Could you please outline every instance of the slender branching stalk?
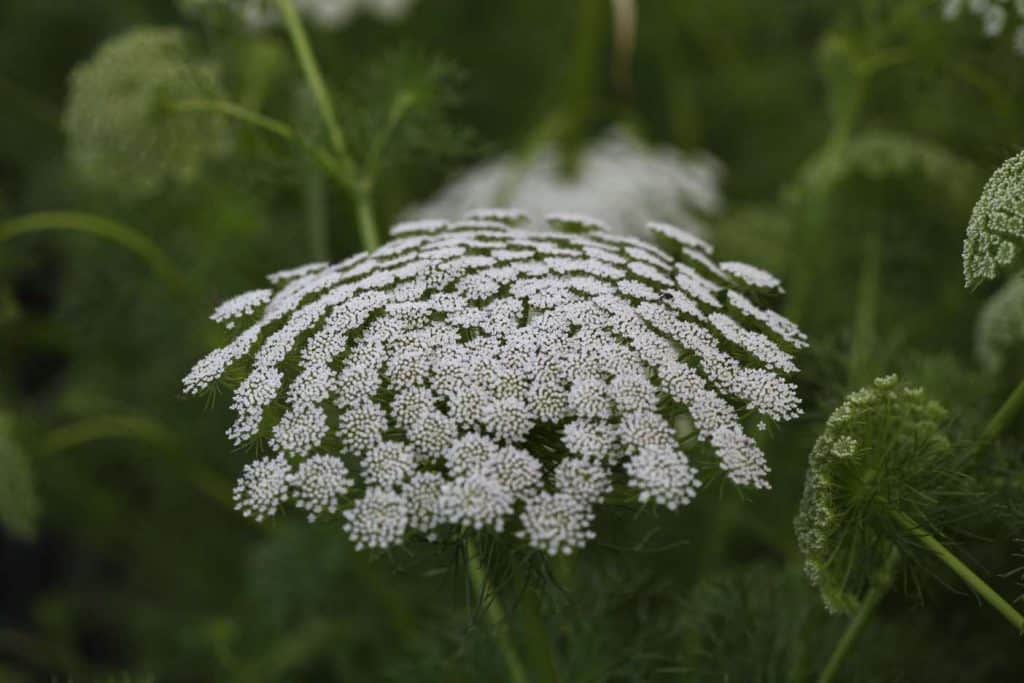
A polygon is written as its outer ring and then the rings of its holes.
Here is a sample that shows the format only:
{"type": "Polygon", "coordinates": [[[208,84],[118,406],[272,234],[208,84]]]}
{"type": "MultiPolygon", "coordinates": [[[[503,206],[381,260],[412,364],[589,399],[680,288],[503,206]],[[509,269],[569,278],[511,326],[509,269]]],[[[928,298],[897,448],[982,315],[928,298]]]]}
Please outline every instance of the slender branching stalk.
{"type": "Polygon", "coordinates": [[[286,124],[273,118],[252,110],[232,101],[217,99],[192,98],[173,102],[168,105],[171,110],[178,112],[203,112],[216,113],[261,129],[285,140],[292,141],[297,137],[293,128],[286,124]]]}
{"type": "Polygon", "coordinates": [[[360,189],[354,192],[353,198],[355,205],[357,224],[361,242],[366,250],[372,250],[378,247],[380,243],[372,203],[372,192],[369,188],[373,185],[367,181],[359,184],[360,189]]]}
{"type": "Polygon", "coordinates": [[[351,158],[343,131],[336,114],[320,68],[303,25],[291,0],[275,0],[304,76],[311,91],[324,124],[333,150],[340,157],[350,162],[351,158]]]}
{"type": "Polygon", "coordinates": [[[468,571],[473,588],[503,656],[510,681],[514,683],[526,683],[529,679],[509,634],[505,614],[496,591],[490,584],[475,541],[471,540],[466,544],[468,571]]]}
{"type": "Polygon", "coordinates": [[[1024,617],[1007,601],[1003,598],[986,582],[968,567],[934,537],[918,524],[906,515],[897,511],[893,511],[893,518],[917,539],[926,548],[951,569],[975,592],[1001,614],[1019,633],[1024,634],[1024,617]]]}
{"type": "Polygon", "coordinates": [[[379,245],[372,195],[373,185],[360,176],[355,160],[349,148],[320,68],[313,51],[304,27],[291,0],[275,0],[305,78],[327,131],[331,147],[340,164],[336,177],[350,194],[354,204],[359,235],[363,248],[371,251],[379,245]]]}
{"type": "Polygon", "coordinates": [[[871,587],[864,596],[860,606],[837,643],[818,679],[818,683],[830,683],[838,672],[844,659],[855,643],[873,615],[876,608],[883,597],[888,593],[893,581],[895,568],[899,560],[899,551],[894,548],[885,562],[876,575],[871,587]]]}

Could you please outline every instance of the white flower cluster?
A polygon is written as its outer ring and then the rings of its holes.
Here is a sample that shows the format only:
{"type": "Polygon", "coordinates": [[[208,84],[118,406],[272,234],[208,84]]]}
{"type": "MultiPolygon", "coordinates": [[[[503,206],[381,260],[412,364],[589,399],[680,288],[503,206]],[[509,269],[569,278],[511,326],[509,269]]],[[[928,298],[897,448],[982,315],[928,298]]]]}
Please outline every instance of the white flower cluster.
{"type": "MultiPolygon", "coordinates": [[[[292,0],[297,12],[306,20],[322,29],[331,30],[340,28],[348,24],[361,14],[365,14],[382,21],[400,20],[409,10],[416,0],[292,0]]],[[[236,12],[249,28],[259,30],[278,25],[280,18],[274,0],[180,0],[186,12],[214,4],[224,5],[236,12]]]]}
{"type": "Polygon", "coordinates": [[[975,354],[983,368],[990,373],[997,373],[1003,370],[1024,342],[1024,277],[1018,276],[1007,283],[990,298],[982,308],[975,325],[975,354]]]}
{"type": "Polygon", "coordinates": [[[1024,0],[943,0],[942,5],[943,18],[948,21],[953,21],[959,19],[965,10],[980,20],[983,34],[989,38],[995,38],[1003,34],[1014,19],[1018,22],[1013,31],[1013,49],[1018,54],[1024,56],[1024,22],[1024,0]]]}
{"type": "Polygon", "coordinates": [[[716,454],[721,470],[736,484],[767,488],[768,464],[746,426],[794,419],[801,412],[795,386],[785,377],[796,370],[791,353],[807,345],[804,335],[791,322],[747,297],[780,288],[770,275],[742,264],[718,265],[709,244],[678,228],[662,223],[649,226],[678,258],[642,240],[608,233],[593,219],[560,213],[550,221],[564,229],[546,232],[514,228],[526,216],[517,210],[479,210],[458,221],[424,220],[396,225],[387,245],[336,264],[316,264],[270,275],[271,287],[235,297],[219,307],[213,317],[231,325],[244,315],[256,318],[232,342],[201,359],[183,380],[185,393],[199,393],[244,359],[248,370],[234,391],[232,406],[238,417],[226,433],[235,444],[262,437],[273,453],[247,465],[234,493],[238,509],[259,520],[274,515],[289,499],[312,519],[337,510],[352,492],[363,494],[344,510],[344,528],[359,549],[391,547],[413,530],[432,536],[443,524],[500,532],[515,523],[514,534],[547,553],[569,553],[593,539],[594,509],[619,481],[637,491],[637,499],[674,509],[691,502],[701,484],[689,454],[699,449],[716,454]]]}
{"type": "Polygon", "coordinates": [[[965,283],[970,288],[986,280],[994,279],[1003,271],[1012,265],[1017,255],[1019,242],[1024,238],[1024,151],[1004,162],[987,181],[981,195],[972,212],[967,228],[962,254],[965,283]]]}
{"type": "Polygon", "coordinates": [[[540,216],[560,211],[589,215],[605,221],[616,230],[632,230],[633,235],[647,237],[643,225],[650,219],[676,224],[697,235],[707,235],[703,216],[716,214],[722,207],[722,198],[719,186],[723,165],[705,152],[685,154],[672,146],[649,146],[627,130],[614,127],[581,150],[575,171],[567,175],[560,153],[552,146],[527,159],[505,156],[475,166],[444,188],[432,199],[413,209],[408,217],[458,217],[479,206],[513,205],[540,216]]]}

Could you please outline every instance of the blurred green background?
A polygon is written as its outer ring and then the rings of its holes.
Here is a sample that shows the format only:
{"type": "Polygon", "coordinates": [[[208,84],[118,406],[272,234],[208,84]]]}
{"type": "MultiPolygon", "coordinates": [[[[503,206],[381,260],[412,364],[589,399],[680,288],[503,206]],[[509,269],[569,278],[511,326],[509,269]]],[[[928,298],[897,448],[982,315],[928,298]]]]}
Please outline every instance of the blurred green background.
{"type": "MultiPolygon", "coordinates": [[[[608,509],[599,517],[599,542],[571,559],[552,563],[530,556],[501,557],[494,569],[532,679],[541,681],[806,680],[819,668],[846,621],[827,615],[802,576],[792,529],[808,452],[824,420],[846,392],[889,370],[931,389],[967,432],[981,424],[1018,381],[1024,362],[985,375],[972,348],[975,317],[995,288],[963,289],[959,249],[971,208],[992,168],[1024,146],[1024,59],[1013,52],[1011,29],[988,39],[974,16],[944,22],[939,1],[640,0],[631,89],[612,82],[609,3],[596,0],[419,0],[405,17],[387,22],[363,15],[335,31],[311,29],[314,45],[342,111],[356,128],[373,129],[380,104],[420,62],[438,57],[459,68],[450,97],[382,175],[376,198],[385,225],[475,161],[520,150],[546,134],[571,151],[612,122],[626,123],[648,140],[710,151],[724,162],[727,207],[710,232],[723,257],[744,260],[782,275],[790,290],[781,307],[811,334],[800,379],[807,415],[780,431],[768,447],[774,490],[743,494],[724,486],[677,513],[608,509]],[[852,305],[869,265],[878,274],[870,312],[852,305]]],[[[282,30],[248,32],[217,16],[184,12],[171,0],[4,0],[0,13],[0,222],[44,209],[87,211],[133,226],[158,245],[186,278],[183,291],[170,287],[134,253],[90,236],[53,231],[0,242],[0,655],[0,680],[315,681],[502,681],[503,666],[468,590],[458,548],[422,544],[379,555],[355,552],[334,523],[308,525],[297,515],[256,527],[231,509],[230,488],[245,459],[223,436],[227,400],[208,406],[180,395],[180,377],[221,335],[205,318],[216,303],[261,281],[265,273],[307,262],[305,161],[294,150],[228,123],[221,132],[231,147],[190,180],[140,200],[96,189],[73,171],[62,121],[71,71],[109,38],[144,25],[184,27],[235,98],[298,126],[309,120],[297,68],[282,30]]],[[[1013,681],[1024,671],[1024,645],[1004,624],[937,569],[931,579],[889,596],[841,676],[850,681],[1013,681]]],[[[1003,595],[1016,596],[1014,528],[985,522],[961,543],[1003,595]]],[[[358,251],[352,207],[340,193],[326,201],[331,257],[358,251]]],[[[1000,448],[1014,468],[1020,465],[1020,425],[1000,448]]]]}

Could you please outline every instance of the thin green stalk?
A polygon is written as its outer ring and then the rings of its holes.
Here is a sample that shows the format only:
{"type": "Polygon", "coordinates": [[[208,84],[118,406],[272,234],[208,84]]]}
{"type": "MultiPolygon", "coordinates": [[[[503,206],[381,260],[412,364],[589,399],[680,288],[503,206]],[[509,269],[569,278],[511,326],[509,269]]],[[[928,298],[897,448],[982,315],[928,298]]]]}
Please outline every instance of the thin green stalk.
{"type": "Polygon", "coordinates": [[[332,148],[351,168],[351,156],[347,147],[346,141],[321,71],[310,44],[307,33],[291,0],[275,0],[304,75],[311,90],[327,131],[332,148]]]}
{"type": "Polygon", "coordinates": [[[219,114],[253,126],[287,141],[298,142],[303,148],[323,169],[331,177],[347,190],[351,188],[352,180],[351,175],[346,166],[324,149],[313,144],[289,125],[277,119],[262,114],[230,101],[200,98],[176,101],[168,105],[171,110],[181,112],[207,112],[219,114]]]}
{"type": "Polygon", "coordinates": [[[315,166],[307,169],[303,185],[303,193],[307,233],[310,251],[312,258],[319,261],[329,260],[329,244],[326,183],[323,174],[315,166]]]}
{"type": "Polygon", "coordinates": [[[894,548],[877,574],[870,588],[863,598],[859,609],[851,620],[831,654],[830,658],[818,678],[818,683],[830,683],[838,672],[845,657],[859,637],[873,614],[878,604],[891,587],[893,579],[895,566],[899,558],[899,551],[894,548]]]}
{"type": "Polygon", "coordinates": [[[151,240],[138,230],[104,217],[86,213],[66,211],[49,211],[32,213],[0,223],[0,243],[18,236],[52,230],[62,230],[86,233],[115,243],[133,252],[149,264],[157,274],[174,289],[186,289],[186,280],[156,243],[151,240]]]}
{"type": "Polygon", "coordinates": [[[286,140],[291,141],[297,137],[293,128],[283,122],[227,100],[193,98],[173,102],[168,105],[171,110],[178,112],[205,112],[216,113],[256,127],[286,140]]]}
{"type": "Polygon", "coordinates": [[[353,188],[353,199],[355,206],[357,225],[361,243],[364,249],[368,251],[376,249],[380,243],[372,203],[372,195],[368,185],[363,183],[362,187],[353,188]]]}
{"type": "Polygon", "coordinates": [[[935,538],[914,521],[904,514],[899,512],[893,512],[894,519],[911,533],[930,551],[967,583],[969,587],[1001,614],[1020,634],[1024,634],[1024,617],[1009,603],[935,538]]]}
{"type": "Polygon", "coordinates": [[[1017,416],[1024,407],[1024,378],[1021,381],[983,429],[977,449],[978,450],[995,440],[1010,424],[1017,416]]]}
{"type": "Polygon", "coordinates": [[[467,553],[468,571],[474,590],[479,600],[503,656],[510,680],[514,683],[525,683],[529,680],[509,634],[505,614],[497,594],[491,586],[481,561],[475,541],[470,540],[467,544],[467,553]]]}
{"type": "Polygon", "coordinates": [[[365,250],[375,249],[380,243],[377,231],[372,198],[372,183],[360,178],[355,160],[347,144],[344,132],[336,113],[322,73],[301,20],[291,0],[275,0],[304,75],[327,131],[330,144],[338,163],[330,170],[333,177],[350,192],[355,208],[360,241],[365,250]]]}

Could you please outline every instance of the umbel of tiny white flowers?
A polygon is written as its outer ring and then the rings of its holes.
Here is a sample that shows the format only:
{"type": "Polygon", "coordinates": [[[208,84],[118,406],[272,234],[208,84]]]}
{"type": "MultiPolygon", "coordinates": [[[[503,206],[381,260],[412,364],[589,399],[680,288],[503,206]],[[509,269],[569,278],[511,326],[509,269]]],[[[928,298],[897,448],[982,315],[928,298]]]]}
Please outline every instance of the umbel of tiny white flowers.
{"type": "Polygon", "coordinates": [[[958,20],[965,11],[977,17],[980,21],[983,34],[988,38],[996,38],[1004,34],[1009,26],[1016,22],[1012,30],[1013,49],[1019,55],[1024,55],[1024,1],[1020,0],[942,0],[942,17],[947,21],[958,20]]]}
{"type": "Polygon", "coordinates": [[[428,220],[395,225],[389,243],[336,264],[316,263],[269,275],[269,287],[243,294],[220,305],[211,317],[231,328],[244,317],[252,320],[232,342],[201,359],[183,380],[185,393],[200,393],[237,364],[243,369],[231,402],[238,419],[226,432],[235,445],[261,438],[273,453],[245,465],[234,494],[238,509],[259,521],[275,514],[289,501],[313,519],[340,510],[346,532],[358,548],[385,548],[401,542],[409,531],[433,536],[443,529],[505,530],[548,554],[569,553],[592,540],[595,509],[617,482],[636,491],[636,499],[674,509],[694,499],[702,476],[690,456],[703,452],[717,456],[718,467],[737,485],[767,488],[768,464],[747,426],[791,419],[801,413],[795,387],[786,377],[797,370],[792,353],[807,343],[797,326],[751,299],[781,289],[776,278],[747,264],[715,262],[710,244],[666,223],[648,226],[671,250],[609,232],[600,221],[567,213],[547,217],[559,232],[518,229],[527,216],[511,209],[478,210],[459,221],[428,220]]]}
{"type": "Polygon", "coordinates": [[[795,526],[808,577],[819,590],[829,611],[854,612],[877,572],[906,532],[894,519],[893,513],[907,514],[923,524],[945,502],[953,500],[964,491],[951,444],[944,432],[947,412],[920,389],[901,384],[895,374],[875,380],[872,385],[850,394],[828,420],[811,453],[807,469],[804,493],[795,526]]]}
{"type": "Polygon", "coordinates": [[[222,91],[215,66],[194,57],[186,32],[173,28],[143,27],[132,30],[103,44],[92,58],[76,67],[71,74],[68,101],[62,121],[67,134],[69,159],[83,181],[129,198],[144,198],[170,185],[187,183],[197,179],[205,162],[223,156],[228,150],[230,135],[222,118],[168,111],[168,107],[177,101],[214,96],[222,91]]]}
{"type": "Polygon", "coordinates": [[[994,279],[1015,261],[1020,242],[1024,236],[1024,151],[1003,163],[993,174],[987,182],[969,220],[962,254],[965,285],[972,288],[986,280],[994,279]]]}
{"type": "MultiPolygon", "coordinates": [[[[338,29],[348,24],[361,14],[365,14],[379,20],[396,20],[405,15],[416,0],[293,0],[296,11],[315,26],[327,30],[338,29]]],[[[250,29],[261,29],[276,25],[280,20],[272,0],[179,0],[182,10],[188,13],[215,6],[227,8],[238,14],[250,29]]]]}
{"type": "Polygon", "coordinates": [[[506,156],[483,162],[471,168],[439,191],[438,195],[408,212],[408,218],[440,217],[455,218],[476,207],[506,204],[539,215],[555,212],[572,212],[584,214],[603,220],[615,231],[624,230],[642,238],[650,235],[643,227],[649,219],[671,223],[702,237],[707,237],[706,216],[718,213],[723,203],[720,187],[723,166],[717,159],[704,152],[685,153],[671,146],[651,146],[623,127],[613,127],[582,148],[571,175],[566,173],[561,153],[552,145],[528,159],[506,156]]]}

